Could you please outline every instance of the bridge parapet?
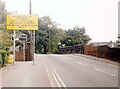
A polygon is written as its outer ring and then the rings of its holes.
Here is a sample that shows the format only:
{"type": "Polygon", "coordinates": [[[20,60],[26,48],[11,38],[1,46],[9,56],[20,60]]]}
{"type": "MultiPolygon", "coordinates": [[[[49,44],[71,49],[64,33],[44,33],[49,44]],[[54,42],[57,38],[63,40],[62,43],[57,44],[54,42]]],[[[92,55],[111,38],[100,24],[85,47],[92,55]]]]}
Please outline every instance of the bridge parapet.
{"type": "Polygon", "coordinates": [[[98,57],[102,58],[106,58],[117,61],[120,61],[120,48],[111,48],[105,45],[103,46],[97,46],[87,45],[83,44],[85,45],[79,45],[73,46],[62,48],[60,50],[60,54],[71,54],[76,53],[89,55],[98,57]]]}
{"type": "Polygon", "coordinates": [[[68,47],[62,48],[60,48],[60,54],[65,54],[78,53],[83,54],[84,52],[84,45],[77,45],[68,47]]]}

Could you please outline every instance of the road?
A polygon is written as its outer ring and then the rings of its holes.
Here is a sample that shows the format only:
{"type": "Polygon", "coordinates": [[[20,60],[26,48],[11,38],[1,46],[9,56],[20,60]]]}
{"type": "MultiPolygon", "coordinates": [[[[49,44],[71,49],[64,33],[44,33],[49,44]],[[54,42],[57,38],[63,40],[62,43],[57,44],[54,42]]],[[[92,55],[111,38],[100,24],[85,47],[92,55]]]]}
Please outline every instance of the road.
{"type": "MultiPolygon", "coordinates": [[[[44,64],[48,72],[48,76],[52,76],[59,87],[118,87],[118,67],[115,65],[113,65],[106,63],[93,60],[83,57],[72,55],[36,55],[37,58],[41,60],[44,64]]],[[[50,80],[52,84],[51,78],[50,78],[50,80]]]]}
{"type": "Polygon", "coordinates": [[[94,60],[85,57],[73,55],[72,54],[62,55],[53,54],[47,55],[42,55],[36,54],[35,57],[35,64],[33,67],[32,62],[26,63],[28,62],[19,62],[15,64],[15,66],[10,65],[5,68],[3,68],[3,76],[2,84],[3,82],[3,87],[25,87],[118,87],[118,66],[116,65],[111,64],[94,60]],[[6,75],[9,74],[11,75],[6,75]]]}

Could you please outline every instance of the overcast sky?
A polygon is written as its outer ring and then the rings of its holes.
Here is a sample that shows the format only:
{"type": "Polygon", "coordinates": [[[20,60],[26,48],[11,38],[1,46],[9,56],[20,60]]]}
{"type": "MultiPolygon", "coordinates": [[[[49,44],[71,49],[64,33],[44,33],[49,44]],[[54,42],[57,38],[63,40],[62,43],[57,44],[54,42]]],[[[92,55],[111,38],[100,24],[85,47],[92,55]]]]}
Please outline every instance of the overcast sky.
{"type": "MultiPolygon", "coordinates": [[[[84,26],[86,29],[86,33],[92,38],[92,42],[104,42],[115,41],[117,40],[118,32],[118,1],[120,0],[32,0],[32,14],[38,14],[39,16],[40,17],[48,15],[50,16],[52,20],[60,24],[61,28],[66,29],[72,28],[78,25],[80,26],[84,26]]],[[[17,14],[29,14],[29,0],[1,0],[6,2],[6,9],[10,12],[18,11],[17,12],[17,14]]]]}

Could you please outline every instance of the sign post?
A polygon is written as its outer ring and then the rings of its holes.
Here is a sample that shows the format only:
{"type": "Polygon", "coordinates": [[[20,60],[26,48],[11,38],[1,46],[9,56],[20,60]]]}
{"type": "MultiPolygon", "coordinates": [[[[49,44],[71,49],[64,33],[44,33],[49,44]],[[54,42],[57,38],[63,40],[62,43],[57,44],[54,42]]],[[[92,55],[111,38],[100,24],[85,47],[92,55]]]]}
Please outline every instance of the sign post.
{"type": "Polygon", "coordinates": [[[15,29],[14,31],[14,35],[13,33],[14,40],[14,44],[12,45],[14,45],[13,49],[13,53],[14,57],[13,65],[15,65],[15,39],[16,41],[15,36],[15,29]]]}
{"type": "Polygon", "coordinates": [[[25,62],[25,42],[23,42],[23,59],[25,62]]]}

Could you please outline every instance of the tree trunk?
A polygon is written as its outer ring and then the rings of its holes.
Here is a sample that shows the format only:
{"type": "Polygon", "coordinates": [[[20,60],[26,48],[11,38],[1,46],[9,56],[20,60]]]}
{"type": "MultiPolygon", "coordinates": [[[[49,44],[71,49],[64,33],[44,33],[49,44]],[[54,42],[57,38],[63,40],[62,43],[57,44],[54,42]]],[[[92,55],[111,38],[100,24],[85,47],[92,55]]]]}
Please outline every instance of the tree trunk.
{"type": "Polygon", "coordinates": [[[44,45],[44,54],[46,54],[46,45],[44,45]]]}

